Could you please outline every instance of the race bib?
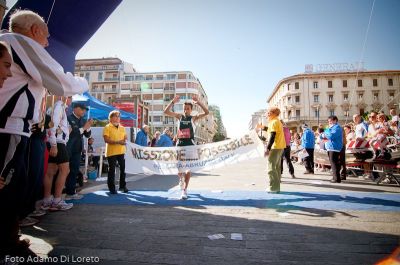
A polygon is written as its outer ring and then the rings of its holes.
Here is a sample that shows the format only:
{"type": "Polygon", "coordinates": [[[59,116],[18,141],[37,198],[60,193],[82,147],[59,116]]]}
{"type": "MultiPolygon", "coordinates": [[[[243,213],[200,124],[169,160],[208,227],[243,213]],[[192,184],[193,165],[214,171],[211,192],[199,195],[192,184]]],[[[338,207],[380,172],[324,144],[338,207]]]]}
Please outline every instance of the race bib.
{"type": "Polygon", "coordinates": [[[190,137],[190,128],[184,128],[186,129],[182,129],[178,130],[178,139],[189,139],[190,137]]]}

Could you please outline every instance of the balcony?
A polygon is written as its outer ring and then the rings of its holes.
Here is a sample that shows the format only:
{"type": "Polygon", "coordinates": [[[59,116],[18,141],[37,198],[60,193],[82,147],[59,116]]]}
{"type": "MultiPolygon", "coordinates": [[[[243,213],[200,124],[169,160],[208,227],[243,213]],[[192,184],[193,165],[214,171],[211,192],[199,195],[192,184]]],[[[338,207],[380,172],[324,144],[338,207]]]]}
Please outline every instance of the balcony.
{"type": "Polygon", "coordinates": [[[175,92],[178,93],[188,93],[197,94],[197,95],[199,94],[199,90],[194,88],[175,88],[175,92]]]}
{"type": "MultiPolygon", "coordinates": [[[[329,123],[327,121],[329,116],[320,116],[319,118],[314,116],[296,116],[285,119],[283,120],[289,123],[290,122],[294,122],[298,124],[307,123],[311,123],[314,127],[316,124],[317,123],[325,124],[329,123]]],[[[344,122],[348,122],[352,121],[352,117],[341,116],[335,115],[338,117],[339,123],[344,124],[344,122]]]]}
{"type": "Polygon", "coordinates": [[[109,82],[110,81],[115,82],[119,81],[119,78],[117,77],[105,77],[103,81],[109,82]]]}
{"type": "Polygon", "coordinates": [[[171,126],[175,125],[175,122],[171,121],[164,121],[163,124],[166,125],[171,125],[171,126]]]}
{"type": "Polygon", "coordinates": [[[118,92],[117,88],[94,88],[93,87],[92,92],[103,93],[116,93],[118,92]]]}
{"type": "Polygon", "coordinates": [[[130,90],[121,89],[120,92],[121,95],[130,95],[130,90]]]}
{"type": "Polygon", "coordinates": [[[161,121],[153,121],[149,123],[153,126],[162,126],[163,124],[163,122],[161,121]]]}
{"type": "Polygon", "coordinates": [[[155,116],[160,116],[164,115],[164,112],[162,111],[151,111],[150,109],[149,114],[155,116]]]}

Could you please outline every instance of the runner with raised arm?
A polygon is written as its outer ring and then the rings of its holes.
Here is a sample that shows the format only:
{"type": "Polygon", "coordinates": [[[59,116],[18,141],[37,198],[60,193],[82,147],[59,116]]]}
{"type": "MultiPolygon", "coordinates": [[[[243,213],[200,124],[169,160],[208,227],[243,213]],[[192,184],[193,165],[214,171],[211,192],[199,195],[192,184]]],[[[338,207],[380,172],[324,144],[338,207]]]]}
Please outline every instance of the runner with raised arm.
{"type": "MultiPolygon", "coordinates": [[[[184,114],[176,113],[170,110],[173,105],[179,102],[180,98],[177,94],[172,101],[168,104],[163,113],[169,116],[174,117],[179,120],[178,133],[177,138],[178,136],[177,146],[190,146],[195,145],[194,132],[195,134],[195,122],[200,119],[206,117],[209,113],[208,109],[203,103],[199,101],[197,96],[195,94],[192,98],[193,103],[187,102],[184,103],[184,114]],[[194,116],[191,115],[193,107],[193,104],[198,104],[205,113],[200,113],[194,116]]],[[[181,169],[178,174],[179,178],[179,182],[182,192],[181,199],[187,199],[187,190],[191,174],[190,170],[187,169],[182,172],[181,173],[181,169]]],[[[186,151],[186,159],[190,159],[189,154],[191,153],[186,151]]]]}

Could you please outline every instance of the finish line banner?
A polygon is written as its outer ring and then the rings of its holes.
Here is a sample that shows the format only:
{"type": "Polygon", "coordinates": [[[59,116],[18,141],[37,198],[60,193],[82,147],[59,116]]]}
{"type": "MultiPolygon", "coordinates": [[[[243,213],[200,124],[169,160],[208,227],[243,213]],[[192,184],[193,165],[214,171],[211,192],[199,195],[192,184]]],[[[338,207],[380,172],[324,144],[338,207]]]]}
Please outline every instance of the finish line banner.
{"type": "Polygon", "coordinates": [[[238,139],[232,139],[219,142],[193,146],[181,147],[145,147],[130,143],[127,144],[127,151],[125,157],[126,173],[135,174],[141,173],[144,174],[151,174],[168,175],[175,174],[189,170],[192,172],[196,172],[204,170],[210,170],[224,166],[255,158],[263,157],[264,152],[264,148],[256,133],[253,131],[248,134],[238,139]]]}

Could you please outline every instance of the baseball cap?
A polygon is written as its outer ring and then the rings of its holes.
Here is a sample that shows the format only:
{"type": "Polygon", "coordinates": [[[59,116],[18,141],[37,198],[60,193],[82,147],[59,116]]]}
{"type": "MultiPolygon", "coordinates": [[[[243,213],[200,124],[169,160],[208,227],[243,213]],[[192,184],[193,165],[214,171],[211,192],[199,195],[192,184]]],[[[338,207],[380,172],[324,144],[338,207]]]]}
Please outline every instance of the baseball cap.
{"type": "Polygon", "coordinates": [[[84,110],[88,110],[88,108],[85,104],[81,103],[74,103],[73,109],[74,108],[80,108],[84,110]]]}

